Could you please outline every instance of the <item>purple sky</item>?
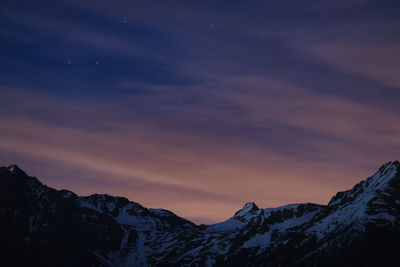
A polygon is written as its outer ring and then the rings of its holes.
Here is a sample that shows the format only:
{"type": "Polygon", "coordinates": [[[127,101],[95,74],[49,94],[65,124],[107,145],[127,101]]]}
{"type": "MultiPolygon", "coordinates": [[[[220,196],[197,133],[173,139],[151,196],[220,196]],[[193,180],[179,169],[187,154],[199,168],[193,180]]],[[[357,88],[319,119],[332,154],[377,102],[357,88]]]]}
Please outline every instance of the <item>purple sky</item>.
{"type": "Polygon", "coordinates": [[[14,1],[0,2],[0,165],[16,164],[48,185],[60,189],[65,188],[81,194],[103,193],[124,196],[147,207],[168,209],[197,223],[210,223],[227,219],[246,202],[253,201],[263,208],[299,202],[327,203],[332,195],[371,175],[383,162],[399,159],[400,141],[400,4],[395,1],[348,0],[344,1],[83,1],[72,0],[14,1]]]}

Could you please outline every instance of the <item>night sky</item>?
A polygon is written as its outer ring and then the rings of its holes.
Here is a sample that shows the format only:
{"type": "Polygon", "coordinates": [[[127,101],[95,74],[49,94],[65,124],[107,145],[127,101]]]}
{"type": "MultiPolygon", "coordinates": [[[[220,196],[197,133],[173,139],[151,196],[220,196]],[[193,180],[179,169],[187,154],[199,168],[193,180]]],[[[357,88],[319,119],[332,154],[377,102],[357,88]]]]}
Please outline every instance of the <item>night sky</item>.
{"type": "Polygon", "coordinates": [[[263,208],[300,202],[326,203],[338,191],[347,189],[373,173],[383,162],[399,159],[400,143],[400,1],[347,0],[343,1],[225,1],[148,1],[63,0],[15,1],[0,1],[0,165],[16,164],[48,185],[60,189],[65,188],[83,195],[102,193],[124,196],[147,207],[168,209],[197,223],[211,223],[227,219],[246,202],[253,201],[263,208]]]}

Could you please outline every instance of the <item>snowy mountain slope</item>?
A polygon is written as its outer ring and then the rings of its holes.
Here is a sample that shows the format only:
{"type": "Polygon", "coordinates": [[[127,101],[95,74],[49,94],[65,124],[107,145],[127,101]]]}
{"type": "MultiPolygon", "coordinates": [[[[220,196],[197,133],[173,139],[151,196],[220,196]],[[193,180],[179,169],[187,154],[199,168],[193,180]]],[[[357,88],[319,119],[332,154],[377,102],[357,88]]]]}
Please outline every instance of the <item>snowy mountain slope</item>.
{"type": "Polygon", "coordinates": [[[376,174],[354,186],[353,189],[343,192],[338,193],[334,196],[327,206],[331,209],[329,215],[321,218],[317,217],[313,222],[313,226],[306,231],[319,237],[324,233],[336,228],[332,225],[339,224],[345,226],[353,224],[353,227],[357,227],[361,230],[365,230],[364,227],[367,222],[378,223],[388,223],[394,226],[399,223],[400,202],[393,198],[398,193],[399,185],[398,181],[399,171],[398,173],[399,164],[396,162],[384,164],[376,174]]]}
{"type": "Polygon", "coordinates": [[[311,266],[347,266],[397,263],[397,252],[400,247],[400,166],[398,161],[385,164],[376,174],[347,191],[337,193],[327,206],[309,203],[288,205],[276,208],[260,209],[255,203],[249,202],[228,220],[212,225],[196,225],[166,210],[146,208],[125,198],[98,194],[82,197],[66,190],[57,191],[42,184],[36,178],[28,176],[18,166],[0,167],[0,234],[3,238],[2,265],[65,266],[178,266],[184,265],[205,266],[311,266]]]}
{"type": "Polygon", "coordinates": [[[400,163],[396,161],[387,163],[380,168],[376,174],[354,186],[351,190],[337,193],[323,210],[315,215],[311,220],[297,229],[292,233],[287,233],[281,244],[270,252],[266,254],[263,260],[268,261],[273,265],[272,259],[276,258],[276,253],[282,253],[282,251],[302,251],[303,255],[297,256],[285,261],[279,260],[280,264],[307,266],[311,262],[326,266],[387,266],[399,266],[396,254],[400,247],[400,163]]]}

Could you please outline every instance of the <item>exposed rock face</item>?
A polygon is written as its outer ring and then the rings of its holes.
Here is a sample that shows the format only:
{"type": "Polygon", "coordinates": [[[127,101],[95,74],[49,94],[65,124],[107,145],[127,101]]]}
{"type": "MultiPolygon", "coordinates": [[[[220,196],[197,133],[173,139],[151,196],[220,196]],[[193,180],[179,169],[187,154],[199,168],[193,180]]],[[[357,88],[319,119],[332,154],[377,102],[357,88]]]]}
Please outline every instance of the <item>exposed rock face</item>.
{"type": "Polygon", "coordinates": [[[2,239],[2,266],[178,266],[183,265],[206,266],[398,266],[397,252],[400,248],[400,165],[397,161],[384,164],[375,175],[354,186],[351,190],[337,193],[326,206],[308,203],[304,204],[294,204],[276,208],[260,209],[255,203],[249,202],[230,219],[213,225],[196,225],[166,210],[146,208],[125,198],[97,194],[81,198],[68,190],[56,190],[43,185],[35,178],[29,176],[17,166],[0,167],[0,235],[2,239]]]}

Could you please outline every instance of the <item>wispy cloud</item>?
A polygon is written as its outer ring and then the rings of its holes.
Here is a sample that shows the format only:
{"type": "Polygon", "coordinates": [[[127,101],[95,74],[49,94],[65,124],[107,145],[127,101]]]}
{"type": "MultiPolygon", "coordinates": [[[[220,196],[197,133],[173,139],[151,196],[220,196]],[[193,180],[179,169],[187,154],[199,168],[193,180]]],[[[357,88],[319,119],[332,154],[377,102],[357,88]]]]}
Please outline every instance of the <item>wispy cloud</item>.
{"type": "MultiPolygon", "coordinates": [[[[23,100],[23,102],[14,101],[11,105],[17,105],[12,113],[3,113],[0,140],[1,159],[7,159],[7,154],[18,153],[22,162],[24,157],[34,157],[44,163],[54,162],[90,172],[92,176],[100,174],[110,176],[114,188],[136,201],[147,203],[151,206],[163,206],[188,216],[198,216],[199,212],[190,212],[188,208],[189,202],[193,210],[198,210],[211,200],[218,198],[221,213],[213,219],[218,220],[229,217],[242,203],[250,199],[258,201],[262,206],[273,206],[302,200],[307,201],[326,202],[329,195],[360,178],[365,173],[354,167],[355,163],[364,167],[395,157],[394,148],[388,148],[394,140],[398,140],[399,130],[394,118],[387,114],[351,103],[316,95],[287,84],[263,78],[247,77],[218,77],[217,87],[224,83],[225,89],[216,93],[214,97],[239,110],[239,115],[217,105],[204,110],[193,104],[194,114],[191,118],[182,117],[177,121],[184,126],[179,128],[175,123],[162,124],[162,116],[159,121],[137,116],[128,121],[119,119],[122,110],[101,109],[101,104],[71,102],[56,98],[48,99],[44,96],[32,95],[26,92],[11,93],[9,98],[23,100]],[[286,126],[307,130],[312,133],[323,133],[343,140],[333,142],[314,134],[299,136],[299,130],[283,137],[282,132],[286,126]],[[174,192],[186,199],[183,206],[173,199],[162,200],[166,192],[174,192]],[[155,187],[160,191],[166,189],[164,193],[150,201],[143,196],[155,187]],[[196,120],[198,132],[192,132],[190,120],[196,120]],[[266,138],[278,138],[282,138],[279,143],[265,142],[266,138]],[[258,137],[254,139],[255,131],[248,132],[238,129],[238,124],[243,129],[256,129],[258,137]],[[263,129],[262,125],[276,125],[277,129],[263,129]],[[58,114],[50,119],[42,113],[58,114]],[[136,183],[143,184],[139,192],[135,188],[136,183]],[[28,117],[29,110],[39,112],[28,117]],[[354,158],[351,162],[344,160],[349,157],[354,158]],[[186,192],[199,192],[189,196],[186,192]],[[60,125],[56,120],[66,120],[60,125]],[[197,120],[199,116],[209,120],[197,120]],[[101,124],[97,118],[105,118],[101,124]],[[210,125],[212,129],[202,128],[210,125]]],[[[179,109],[171,110],[171,106],[161,107],[160,112],[166,112],[172,116],[179,114],[179,109]]],[[[97,179],[91,190],[85,189],[84,193],[95,192],[104,187],[97,179]]],[[[204,209],[204,221],[210,215],[204,209]]],[[[41,171],[37,166],[35,174],[40,175],[41,171]]]]}
{"type": "Polygon", "coordinates": [[[381,162],[398,158],[399,122],[399,66],[397,33],[399,26],[396,9],[373,1],[354,0],[341,3],[280,1],[223,3],[218,1],[193,2],[105,1],[45,1],[48,9],[40,9],[34,2],[13,3],[5,7],[2,18],[5,23],[1,31],[6,39],[0,50],[0,121],[0,160],[5,163],[17,163],[53,186],[70,188],[83,194],[106,192],[125,196],[151,207],[165,207],[189,217],[201,216],[203,222],[226,219],[245,202],[252,200],[265,207],[303,201],[327,202],[331,194],[348,187],[373,171],[381,162]]]}
{"type": "Polygon", "coordinates": [[[400,69],[400,59],[397,52],[400,48],[400,40],[395,34],[400,26],[400,21],[391,17],[385,18],[379,20],[375,18],[366,18],[360,13],[359,17],[351,17],[344,20],[333,25],[328,26],[323,29],[313,27],[303,28],[297,32],[289,32],[285,34],[287,43],[294,49],[304,52],[308,55],[324,63],[344,72],[360,76],[368,80],[375,82],[383,87],[399,88],[400,82],[397,74],[400,69]]]}
{"type": "Polygon", "coordinates": [[[360,75],[375,81],[385,86],[396,88],[400,88],[400,79],[398,74],[400,71],[400,57],[398,53],[400,46],[400,42],[383,42],[379,43],[369,42],[361,42],[353,40],[347,41],[340,41],[332,40],[325,43],[312,45],[306,48],[306,52],[336,67],[355,74],[360,75]]]}

